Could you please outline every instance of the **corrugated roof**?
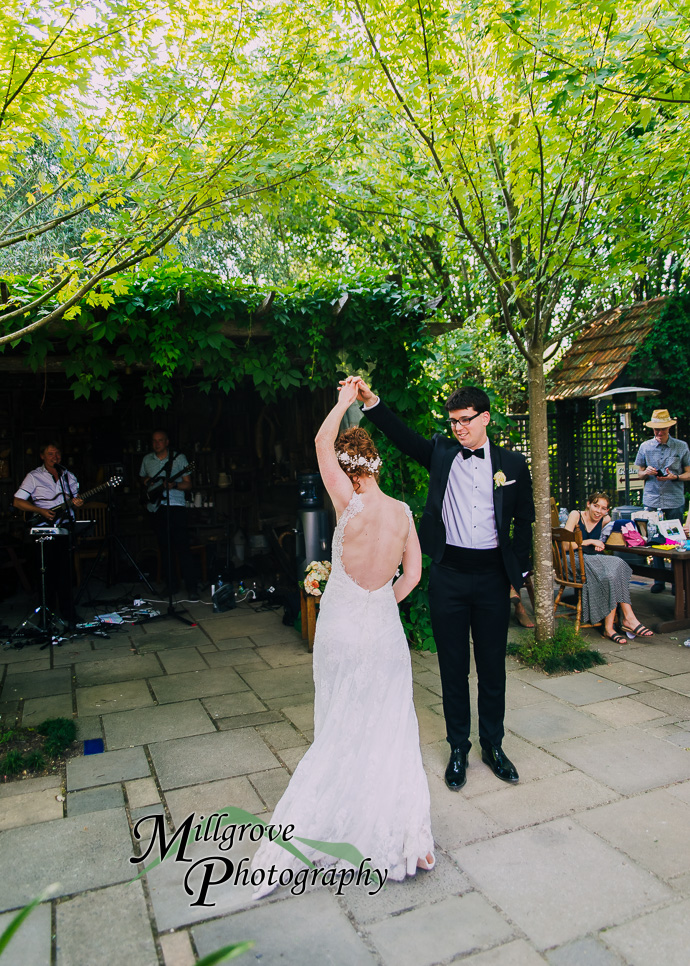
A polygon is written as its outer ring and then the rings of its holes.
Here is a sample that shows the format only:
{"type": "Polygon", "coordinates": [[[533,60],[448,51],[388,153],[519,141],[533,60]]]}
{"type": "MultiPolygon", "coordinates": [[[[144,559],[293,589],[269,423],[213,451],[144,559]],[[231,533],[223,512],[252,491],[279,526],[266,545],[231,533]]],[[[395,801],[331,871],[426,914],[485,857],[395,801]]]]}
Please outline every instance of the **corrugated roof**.
{"type": "Polygon", "coordinates": [[[666,295],[654,299],[608,310],[597,316],[583,331],[563,357],[554,375],[553,384],[547,398],[551,400],[561,400],[571,398],[588,398],[605,391],[611,386],[631,358],[637,346],[647,337],[667,300],[666,295]]]}

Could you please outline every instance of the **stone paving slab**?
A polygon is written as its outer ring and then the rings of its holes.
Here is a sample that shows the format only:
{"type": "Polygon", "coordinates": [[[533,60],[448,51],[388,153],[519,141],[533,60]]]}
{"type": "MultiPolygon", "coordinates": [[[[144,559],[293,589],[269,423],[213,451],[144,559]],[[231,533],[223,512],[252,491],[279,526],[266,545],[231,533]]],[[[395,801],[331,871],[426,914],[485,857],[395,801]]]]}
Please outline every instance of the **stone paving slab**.
{"type": "Polygon", "coordinates": [[[251,667],[255,669],[268,669],[269,665],[264,661],[262,656],[256,649],[247,647],[248,648],[237,648],[229,650],[218,651],[214,653],[207,653],[204,655],[207,665],[211,667],[223,667],[228,666],[240,668],[251,667]]]}
{"type": "Polygon", "coordinates": [[[514,832],[456,850],[452,855],[490,901],[498,905],[540,950],[559,945],[642,912],[673,897],[672,891],[647,871],[641,869],[619,852],[568,819],[559,819],[542,825],[514,832]]]}
{"type": "Polygon", "coordinates": [[[636,663],[668,675],[675,675],[687,672],[689,663],[687,650],[676,644],[666,644],[662,645],[651,645],[631,651],[629,658],[631,662],[636,663]]]}
{"type": "Polygon", "coordinates": [[[176,739],[150,745],[149,751],[161,786],[164,790],[236,776],[277,767],[277,760],[257,733],[252,729],[243,729],[238,731],[220,732],[193,737],[176,739]]]}
{"type": "Polygon", "coordinates": [[[238,637],[214,639],[215,647],[221,652],[225,652],[240,649],[244,650],[249,649],[253,649],[253,644],[250,638],[245,635],[238,637]]]}
{"type": "Polygon", "coordinates": [[[690,672],[683,674],[679,674],[659,679],[652,680],[650,683],[658,685],[660,687],[686,695],[690,695],[690,672]]]}
{"type": "Polygon", "coordinates": [[[551,742],[579,737],[584,735],[588,736],[607,729],[607,725],[580,711],[556,700],[519,709],[507,709],[505,721],[506,728],[516,733],[527,740],[545,747],[547,742],[551,742]]]}
{"type": "Polygon", "coordinates": [[[668,716],[672,716],[677,720],[690,720],[690,697],[665,689],[656,688],[649,692],[636,695],[631,699],[662,711],[668,716]]]}
{"type": "Polygon", "coordinates": [[[603,935],[604,940],[625,959],[629,966],[687,966],[690,946],[690,900],[670,905],[666,908],[651,912],[630,922],[607,930],[603,935]]]}
{"type": "Polygon", "coordinates": [[[54,667],[60,667],[74,664],[78,665],[89,662],[99,662],[112,658],[120,658],[130,653],[132,646],[130,640],[124,640],[120,643],[108,642],[101,642],[97,645],[85,640],[77,640],[63,644],[60,648],[54,648],[52,658],[54,667]]]}
{"type": "Polygon", "coordinates": [[[279,710],[285,707],[289,707],[301,705],[311,705],[313,709],[314,695],[313,683],[310,689],[296,693],[291,693],[283,695],[271,696],[261,696],[263,702],[268,708],[279,710]]]}
{"type": "Polygon", "coordinates": [[[178,703],[110,714],[104,717],[103,725],[108,750],[147,744],[175,738],[191,736],[215,731],[214,725],[199,701],[186,701],[178,703]]]}
{"type": "Polygon", "coordinates": [[[233,807],[244,809],[254,815],[265,817],[266,807],[246,776],[235,778],[223,779],[165,792],[165,799],[176,828],[193,812],[199,821],[201,815],[207,816],[221,812],[224,808],[233,807]]]}
{"type": "Polygon", "coordinates": [[[174,650],[170,652],[160,651],[157,652],[158,658],[168,674],[173,674],[187,671],[204,670],[208,669],[208,665],[196,647],[188,647],[174,650]]]}
{"type": "MultiPolygon", "coordinates": [[[[485,952],[473,955],[461,961],[469,966],[543,966],[545,961],[525,940],[519,939],[485,952]]],[[[587,966],[595,966],[595,963],[588,963],[587,966]]],[[[585,966],[581,962],[578,966],[585,966]]]]}
{"type": "Polygon", "coordinates": [[[606,665],[597,667],[594,671],[599,677],[603,677],[615,682],[635,688],[638,683],[650,680],[654,678],[659,678],[658,672],[654,669],[630,661],[620,660],[606,665]]]}
{"type": "Polygon", "coordinates": [[[590,936],[567,944],[555,950],[547,951],[546,957],[550,966],[598,966],[626,966],[619,956],[597,939],[590,936]]]}
{"type": "Polygon", "coordinates": [[[78,665],[75,672],[78,687],[84,687],[122,682],[159,676],[165,673],[155,654],[148,654],[144,655],[128,652],[124,656],[98,661],[94,661],[78,665]]]}
{"type": "Polygon", "coordinates": [[[668,742],[631,727],[625,730],[611,730],[595,735],[554,743],[551,748],[558,756],[580,770],[624,795],[630,795],[674,782],[690,778],[690,754],[668,742]]]}
{"type": "Polygon", "coordinates": [[[312,666],[312,654],[305,648],[304,643],[300,637],[299,641],[288,641],[278,644],[262,646],[260,650],[260,657],[268,665],[273,668],[277,668],[298,665],[307,665],[312,666]]]}
{"type": "Polygon", "coordinates": [[[155,703],[144,680],[136,680],[81,688],[77,688],[76,693],[78,713],[80,716],[99,715],[151,706],[155,703]]]}
{"type": "Polygon", "coordinates": [[[96,811],[100,811],[124,806],[124,799],[121,784],[113,784],[94,788],[71,792],[67,793],[67,814],[71,817],[96,811]]]}
{"type": "Polygon", "coordinates": [[[3,873],[0,879],[0,910],[15,909],[27,903],[51,883],[58,883],[56,895],[71,895],[132,879],[134,867],[128,861],[132,848],[128,824],[124,808],[92,813],[85,822],[84,816],[71,817],[2,832],[3,873]]]}
{"type": "Polygon", "coordinates": [[[310,690],[313,685],[313,676],[311,666],[300,666],[258,671],[253,670],[244,672],[244,677],[247,683],[260,698],[266,698],[292,695],[310,690]]]}
{"type": "Polygon", "coordinates": [[[223,731],[234,730],[261,725],[266,725],[285,721],[279,711],[264,711],[245,715],[214,719],[217,729],[223,731]]]}
{"type": "Polygon", "coordinates": [[[262,725],[257,728],[258,732],[267,744],[273,749],[277,751],[307,746],[308,742],[305,739],[292,725],[284,721],[262,725]]]}
{"type": "Polygon", "coordinates": [[[600,719],[612,727],[617,728],[640,724],[649,721],[664,717],[664,712],[644,705],[639,702],[627,697],[623,697],[588,705],[582,706],[582,710],[600,719]]]}
{"type": "Polygon", "coordinates": [[[231,667],[226,667],[195,671],[185,672],[154,679],[150,682],[159,703],[170,703],[183,701],[190,698],[199,698],[214,695],[225,695],[238,691],[247,690],[247,685],[237,673],[231,667]]]}
{"type": "Polygon", "coordinates": [[[50,718],[59,717],[72,718],[72,710],[73,706],[71,693],[65,693],[56,695],[27,699],[24,703],[21,721],[23,727],[35,727],[50,718]]]}
{"type": "Polygon", "coordinates": [[[514,935],[514,930],[484,898],[475,891],[459,897],[451,896],[431,905],[425,905],[369,927],[368,931],[384,962],[390,966],[425,966],[455,957],[461,954],[502,943],[514,935]]]}
{"type": "Polygon", "coordinates": [[[297,748],[284,749],[276,753],[277,758],[286,766],[291,773],[293,773],[309,748],[305,746],[297,748]]]}
{"type": "Polygon", "coordinates": [[[55,800],[60,788],[49,788],[44,790],[9,797],[2,800],[2,807],[0,811],[0,830],[32,825],[63,818],[63,804],[55,800]]]}
{"type": "Polygon", "coordinates": [[[561,699],[577,706],[602,701],[635,693],[634,689],[598,676],[595,672],[585,671],[581,673],[565,675],[535,683],[536,687],[561,699]]]}
{"type": "Polygon", "coordinates": [[[231,717],[265,711],[266,707],[255,694],[247,690],[235,692],[228,695],[222,695],[210,696],[202,698],[202,704],[213,719],[218,718],[231,717]]]}
{"type": "MultiPolygon", "coordinates": [[[[226,881],[209,888],[205,906],[195,904],[204,872],[202,861],[215,859],[214,878],[220,880],[224,868],[218,860],[221,856],[233,863],[234,868],[238,868],[243,859],[242,869],[246,869],[258,846],[247,839],[234,844],[233,848],[222,852],[212,843],[190,841],[185,850],[185,857],[190,858],[191,862],[177,862],[169,856],[146,874],[148,887],[158,932],[176,929],[246,908],[256,909],[257,905],[252,898],[253,889],[250,883],[246,885],[226,881]],[[185,878],[192,893],[191,897],[185,890],[185,878]]],[[[255,925],[250,935],[241,937],[245,939],[257,939],[259,934],[255,925]]],[[[290,907],[291,902],[279,904],[290,907]]],[[[220,942],[213,950],[224,944],[220,942]]]]}
{"type": "MultiPolygon", "coordinates": [[[[17,931],[4,952],[0,954],[0,966],[51,966],[51,940],[52,928],[50,903],[46,902],[41,904],[31,913],[30,918],[24,921],[17,931]]],[[[17,913],[13,912],[0,915],[0,935],[5,930],[17,913]]]]}
{"type": "Polygon", "coordinates": [[[67,763],[67,787],[69,791],[115,783],[150,776],[150,769],[143,748],[137,747],[69,759],[67,763]]]}
{"type": "Polygon", "coordinates": [[[322,888],[304,895],[293,897],[284,902],[261,902],[259,907],[192,928],[192,933],[199,955],[206,955],[223,945],[248,939],[256,939],[256,944],[249,955],[259,959],[263,966],[302,966],[306,963],[320,963],[326,966],[375,966],[377,960],[368,949],[338,905],[336,898],[322,888]]]}
{"type": "Polygon", "coordinates": [[[508,795],[501,789],[473,798],[473,804],[483,811],[504,831],[535,825],[559,817],[569,815],[617,799],[618,795],[608,787],[597,782],[577,771],[570,771],[525,784],[518,784],[508,795]]]}
{"type": "Polygon", "coordinates": [[[463,795],[464,789],[459,792],[454,792],[448,789],[443,781],[436,776],[430,776],[429,785],[431,804],[432,833],[437,847],[448,852],[467,843],[488,838],[500,832],[502,827],[491,817],[476,807],[474,803],[463,795]]]}
{"type": "Polygon", "coordinates": [[[577,818],[578,822],[601,837],[662,878],[666,879],[690,872],[690,804],[680,800],[665,790],[661,789],[582,813],[577,818]]]}
{"type": "Polygon", "coordinates": [[[143,778],[124,782],[124,786],[130,808],[136,808],[159,803],[160,797],[155,782],[152,778],[143,778]]]}
{"type": "Polygon", "coordinates": [[[249,635],[254,645],[261,647],[286,643],[301,642],[306,651],[306,645],[302,641],[301,634],[293,628],[282,625],[261,631],[251,630],[249,635]]]}
{"type": "Polygon", "coordinates": [[[280,767],[248,775],[248,779],[266,805],[269,810],[273,809],[286,789],[291,776],[285,768],[280,767]]]}
{"type": "Polygon", "coordinates": [[[55,668],[50,670],[16,674],[6,679],[1,695],[2,701],[45,697],[63,693],[70,693],[72,684],[71,679],[71,670],[67,668],[55,668]]]}
{"type": "MultiPolygon", "coordinates": [[[[19,663],[9,664],[7,667],[7,676],[8,678],[21,674],[32,674],[36,671],[50,670],[51,665],[49,656],[44,657],[36,657],[36,659],[19,663]]],[[[0,651],[0,668],[4,660],[2,656],[4,652],[0,651]]]]}
{"type": "Polygon", "coordinates": [[[422,705],[417,707],[416,711],[418,722],[420,741],[421,745],[432,743],[445,739],[447,731],[444,717],[429,708],[422,705]]]}
{"type": "Polygon", "coordinates": [[[157,954],[149,923],[146,902],[141,882],[134,882],[83,894],[59,904],[56,911],[57,931],[57,966],[112,966],[115,962],[131,966],[152,966],[157,960],[157,954]]]}
{"type": "Polygon", "coordinates": [[[544,694],[543,690],[521,680],[514,675],[508,675],[506,685],[506,706],[515,709],[526,707],[544,702],[544,694]]]}
{"type": "Polygon", "coordinates": [[[27,778],[5,784],[0,784],[0,800],[20,795],[30,794],[48,789],[55,789],[55,794],[58,794],[62,783],[60,775],[49,775],[36,778],[27,778]]]}
{"type": "Polygon", "coordinates": [[[290,720],[295,726],[299,730],[303,732],[313,730],[314,716],[313,703],[293,706],[289,706],[282,708],[282,714],[290,720]]]}
{"type": "Polygon", "coordinates": [[[364,885],[352,885],[342,890],[340,902],[354,919],[358,927],[394,916],[403,911],[442,900],[451,895],[460,895],[470,891],[469,881],[448,856],[440,851],[436,851],[436,863],[432,876],[419,869],[415,875],[400,882],[388,880],[380,891],[374,895],[368,895],[372,888],[364,885]]]}

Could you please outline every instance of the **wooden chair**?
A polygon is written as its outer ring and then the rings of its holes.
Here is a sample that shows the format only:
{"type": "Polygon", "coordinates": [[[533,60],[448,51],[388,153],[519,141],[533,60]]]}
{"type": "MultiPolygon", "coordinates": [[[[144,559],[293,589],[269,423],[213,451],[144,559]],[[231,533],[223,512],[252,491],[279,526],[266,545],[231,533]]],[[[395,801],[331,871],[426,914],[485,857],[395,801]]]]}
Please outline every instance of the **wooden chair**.
{"type": "MultiPolygon", "coordinates": [[[[75,515],[77,519],[95,520],[94,524],[80,540],[74,554],[74,559],[77,587],[81,586],[82,576],[82,560],[96,558],[99,552],[101,544],[107,533],[107,514],[108,504],[104,502],[91,502],[79,508],[75,508],[75,515]]],[[[105,545],[102,555],[103,559],[107,559],[108,549],[105,545]]]]}
{"type": "Polygon", "coordinates": [[[554,497],[550,497],[550,510],[551,528],[559,528],[560,524],[558,508],[554,497]]]}
{"type": "Polygon", "coordinates": [[[600,625],[582,623],[582,591],[586,581],[586,576],[583,551],[581,546],[582,536],[580,530],[572,531],[556,526],[552,531],[552,550],[555,579],[560,588],[554,602],[554,615],[559,605],[575,611],[575,629],[577,633],[581,627],[591,627],[600,625]],[[563,592],[566,587],[574,589],[576,593],[576,604],[570,604],[561,600],[563,592]]]}

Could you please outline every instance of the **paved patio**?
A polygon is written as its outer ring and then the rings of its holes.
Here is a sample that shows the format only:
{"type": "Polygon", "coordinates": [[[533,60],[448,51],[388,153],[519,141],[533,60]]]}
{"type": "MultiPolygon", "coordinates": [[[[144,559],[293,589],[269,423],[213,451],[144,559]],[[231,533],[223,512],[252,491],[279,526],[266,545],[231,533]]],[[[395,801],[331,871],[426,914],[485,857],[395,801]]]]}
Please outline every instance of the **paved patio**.
{"type": "MultiPolygon", "coordinates": [[[[466,788],[454,794],[442,782],[447,755],[436,656],[413,653],[416,704],[432,802],[432,825],[437,845],[437,869],[369,896],[370,887],[318,888],[293,897],[286,889],[256,904],[248,887],[223,885],[208,889],[209,908],[194,904],[183,883],[191,865],[168,859],[135,883],[129,857],[148,840],[134,843],[131,827],[144,815],[162,815],[170,832],[192,812],[205,816],[236,805],[266,820],[313,736],[311,658],[299,636],[273,612],[256,612],[248,605],[218,616],[202,603],[189,610],[198,623],[191,628],[170,618],[117,631],[110,639],[79,639],[46,652],[31,647],[0,651],[0,713],[35,724],[52,715],[76,715],[80,739],[103,738],[105,753],[71,758],[65,788],[51,778],[0,785],[0,930],[16,910],[50,884],[59,883],[53,896],[35,911],[0,958],[0,966],[186,966],[224,944],[253,938],[257,945],[238,962],[303,966],[424,966],[455,961],[478,966],[687,966],[690,946],[690,650],[681,645],[688,632],[615,647],[589,632],[610,663],[593,671],[551,678],[509,662],[506,751],[520,770],[520,785],[505,786],[481,763],[475,736],[466,788]]],[[[650,622],[672,613],[672,596],[651,597],[640,582],[633,598],[640,619],[650,622]]],[[[0,607],[0,618],[13,627],[23,618],[27,601],[17,598],[0,607]]],[[[213,854],[215,845],[195,841],[187,851],[194,860],[213,854]]],[[[237,863],[257,847],[245,840],[225,854],[237,863]]],[[[188,881],[198,897],[201,868],[188,881]]]]}

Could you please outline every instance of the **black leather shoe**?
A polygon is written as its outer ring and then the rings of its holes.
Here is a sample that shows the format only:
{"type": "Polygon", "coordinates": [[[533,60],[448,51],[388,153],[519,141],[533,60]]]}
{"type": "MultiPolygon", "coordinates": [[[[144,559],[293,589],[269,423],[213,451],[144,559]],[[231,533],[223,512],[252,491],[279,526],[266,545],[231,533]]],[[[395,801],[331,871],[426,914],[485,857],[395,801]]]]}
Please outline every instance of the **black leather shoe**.
{"type": "Polygon", "coordinates": [[[450,790],[457,791],[461,789],[466,783],[466,773],[468,757],[466,752],[464,752],[460,749],[451,749],[451,753],[449,762],[445,772],[445,783],[450,790]]]}
{"type": "Polygon", "coordinates": [[[501,747],[492,747],[488,748],[482,748],[482,761],[488,765],[499,779],[511,783],[517,783],[519,780],[519,776],[514,766],[506,756],[501,747]]]}
{"type": "Polygon", "coordinates": [[[652,594],[658,594],[664,592],[665,588],[665,584],[663,583],[655,582],[650,589],[652,594]]]}

